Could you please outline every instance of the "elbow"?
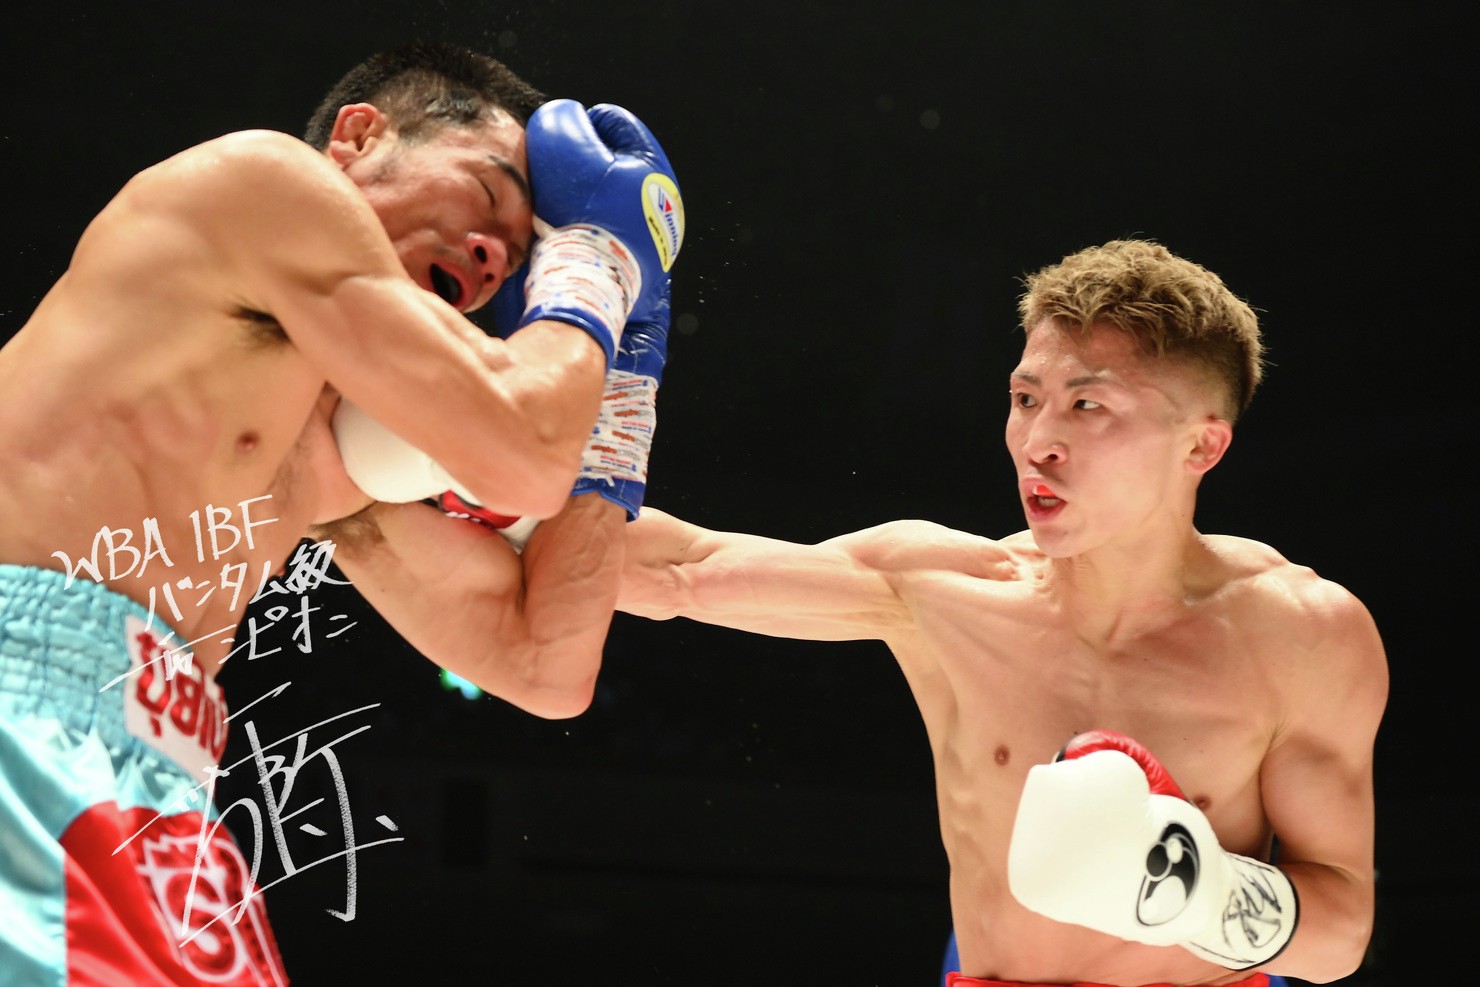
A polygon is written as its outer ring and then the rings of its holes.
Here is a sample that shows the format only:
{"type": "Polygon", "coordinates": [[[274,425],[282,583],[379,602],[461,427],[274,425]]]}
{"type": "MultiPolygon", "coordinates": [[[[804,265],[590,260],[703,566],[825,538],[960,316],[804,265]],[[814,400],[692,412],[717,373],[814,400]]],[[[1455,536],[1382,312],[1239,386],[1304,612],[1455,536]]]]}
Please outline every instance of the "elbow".
{"type": "MultiPolygon", "coordinates": [[[[1374,931],[1373,915],[1370,909],[1360,914],[1352,914],[1341,919],[1338,926],[1328,928],[1321,944],[1307,951],[1302,947],[1302,960],[1286,971],[1278,961],[1272,964],[1272,970],[1314,984],[1334,983],[1356,974],[1365,965],[1374,931]]],[[[1296,943],[1301,933],[1297,928],[1296,943]]]]}
{"type": "MultiPolygon", "coordinates": [[[[1340,982],[1358,972],[1362,965],[1362,957],[1358,953],[1354,962],[1332,963],[1318,971],[1302,971],[1300,977],[1302,982],[1313,984],[1324,984],[1340,982]]],[[[1294,974],[1284,975],[1290,977],[1297,976],[1294,974]]]]}
{"type": "MultiPolygon", "coordinates": [[[[563,509],[577,479],[596,416],[604,374],[596,373],[589,388],[593,400],[588,414],[574,409],[559,388],[524,395],[521,404],[524,426],[517,456],[520,498],[517,511],[507,512],[518,516],[545,519],[556,516],[563,509]]],[[[509,473],[509,463],[491,464],[505,476],[509,473]]],[[[567,383],[566,389],[577,386],[567,383]]]]}
{"type": "Polygon", "coordinates": [[[1327,967],[1318,978],[1312,978],[1312,983],[1329,983],[1342,980],[1355,974],[1363,967],[1373,934],[1373,925],[1370,915],[1365,922],[1354,922],[1337,949],[1334,950],[1327,967]]]}
{"type": "Polygon", "coordinates": [[[575,650],[548,646],[532,646],[523,660],[512,666],[504,666],[507,670],[496,694],[528,713],[544,719],[557,720],[578,717],[589,709],[593,701],[601,657],[600,648],[575,650]]]}
{"type": "Polygon", "coordinates": [[[543,719],[554,720],[571,719],[579,716],[589,709],[593,701],[595,679],[584,682],[536,682],[526,683],[513,703],[525,711],[543,719]]]}
{"type": "Polygon", "coordinates": [[[656,607],[643,603],[619,601],[616,609],[622,612],[649,620],[662,621],[669,621],[684,614],[678,607],[656,607]]]}
{"type": "Polygon", "coordinates": [[[579,471],[580,457],[579,450],[573,455],[549,456],[531,470],[535,477],[528,494],[530,507],[519,516],[537,518],[542,520],[554,517],[564,509],[571,495],[579,471]]]}
{"type": "Polygon", "coordinates": [[[1346,916],[1336,938],[1331,959],[1328,979],[1320,982],[1331,982],[1351,976],[1364,966],[1368,957],[1374,935],[1376,903],[1374,883],[1370,879],[1362,884],[1362,893],[1356,897],[1351,910],[1346,916]]]}

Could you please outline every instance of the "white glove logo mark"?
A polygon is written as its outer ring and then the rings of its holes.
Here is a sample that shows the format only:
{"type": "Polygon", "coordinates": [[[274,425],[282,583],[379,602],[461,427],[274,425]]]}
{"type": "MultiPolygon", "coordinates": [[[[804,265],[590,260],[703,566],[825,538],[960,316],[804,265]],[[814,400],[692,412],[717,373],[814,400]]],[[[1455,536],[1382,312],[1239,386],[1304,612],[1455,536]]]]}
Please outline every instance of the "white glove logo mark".
{"type": "Polygon", "coordinates": [[[1145,864],[1146,873],[1137,904],[1137,918],[1145,927],[1162,925],[1177,917],[1187,906],[1197,885],[1199,869],[1199,859],[1196,844],[1189,831],[1178,823],[1171,823],[1164,830],[1159,840],[1148,852],[1145,864]]]}

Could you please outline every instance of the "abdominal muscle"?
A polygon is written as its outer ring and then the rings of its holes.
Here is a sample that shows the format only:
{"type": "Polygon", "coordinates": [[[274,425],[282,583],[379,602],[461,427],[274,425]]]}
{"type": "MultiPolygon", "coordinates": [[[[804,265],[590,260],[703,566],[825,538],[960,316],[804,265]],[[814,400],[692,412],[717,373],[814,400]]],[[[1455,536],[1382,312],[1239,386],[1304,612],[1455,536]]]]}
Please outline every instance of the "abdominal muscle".
{"type": "MultiPolygon", "coordinates": [[[[889,642],[919,704],[932,747],[942,839],[950,863],[952,913],[962,973],[974,977],[1031,983],[1212,984],[1235,982],[1246,975],[1218,968],[1181,947],[1151,947],[1042,917],[1019,904],[1008,887],[1007,860],[1017,806],[1030,768],[1050,761],[1071,737],[1088,729],[1111,728],[1133,735],[1159,756],[1206,812],[1230,850],[1258,855],[1269,841],[1254,779],[1267,736],[1272,696],[1253,688],[1234,689],[1232,678],[1239,670],[1217,652],[1197,656],[1195,666],[1159,636],[1136,639],[1126,654],[1090,646],[1060,622],[1057,611],[1025,581],[982,579],[942,567],[913,599],[917,631],[889,642]]],[[[1206,628],[1225,622],[1227,613],[1214,609],[1188,618],[1190,632],[1214,645],[1206,628]]]]}
{"type": "MultiPolygon", "coordinates": [[[[284,568],[312,522],[358,508],[357,493],[344,475],[329,424],[336,397],[287,344],[238,354],[230,373],[206,373],[128,394],[73,392],[46,400],[39,386],[27,390],[13,365],[0,364],[0,383],[17,382],[0,401],[0,462],[6,463],[0,493],[0,562],[69,572],[75,579],[99,582],[137,602],[176,633],[170,647],[188,645],[205,669],[213,673],[232,651],[237,628],[260,585],[284,568]]],[[[32,361],[25,373],[42,377],[32,361]]]]}

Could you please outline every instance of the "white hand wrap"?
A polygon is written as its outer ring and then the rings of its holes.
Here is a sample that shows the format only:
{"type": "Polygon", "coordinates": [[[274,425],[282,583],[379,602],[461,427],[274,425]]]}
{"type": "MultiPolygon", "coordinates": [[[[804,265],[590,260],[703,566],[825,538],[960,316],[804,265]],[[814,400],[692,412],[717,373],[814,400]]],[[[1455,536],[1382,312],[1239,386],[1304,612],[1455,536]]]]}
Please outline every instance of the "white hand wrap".
{"type": "Polygon", "coordinates": [[[1228,969],[1242,969],[1267,962],[1282,950],[1294,932],[1298,910],[1294,887],[1279,869],[1223,850],[1204,814],[1184,798],[1151,793],[1145,771],[1133,758],[1117,750],[1102,750],[1030,769],[1017,814],[1008,859],[1009,887],[1020,904],[1053,920],[1085,926],[1126,940],[1161,946],[1180,945],[1228,969]]]}
{"type": "Polygon", "coordinates": [[[341,399],[332,418],[332,428],[347,475],[362,492],[378,501],[389,503],[406,503],[434,497],[450,489],[469,502],[477,500],[441,466],[422,451],[388,429],[349,401],[341,399]]]}
{"type": "Polygon", "coordinates": [[[539,223],[542,228],[532,250],[529,275],[526,281],[526,312],[539,307],[552,310],[578,310],[597,322],[611,337],[610,351],[614,352],[642,286],[642,274],[636,261],[623,243],[603,228],[587,225],[573,225],[555,229],[539,223]]]}
{"type": "Polygon", "coordinates": [[[656,423],[656,398],[658,382],[652,377],[633,374],[614,369],[608,372],[605,392],[596,424],[583,453],[579,478],[610,483],[619,479],[646,484],[649,456],[656,423]]]}

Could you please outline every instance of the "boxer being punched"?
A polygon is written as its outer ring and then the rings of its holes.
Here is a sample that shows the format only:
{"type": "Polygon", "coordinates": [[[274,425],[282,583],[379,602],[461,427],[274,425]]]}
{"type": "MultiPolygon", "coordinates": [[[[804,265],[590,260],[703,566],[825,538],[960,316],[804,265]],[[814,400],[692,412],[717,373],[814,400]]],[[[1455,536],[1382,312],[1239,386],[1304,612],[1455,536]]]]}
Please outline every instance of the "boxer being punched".
{"type": "Polygon", "coordinates": [[[539,716],[572,716],[588,704],[615,595],[624,523],[641,501],[654,388],[665,358],[669,271],[682,239],[682,208],[668,161],[648,130],[624,109],[545,99],[494,59],[453,47],[418,46],[377,55],[348,73],[315,112],[305,140],[270,131],[235,133],[186,150],[134,177],[86,228],[66,272],[0,353],[0,753],[0,978],[8,984],[282,983],[285,979],[259,903],[237,912],[252,883],[224,830],[204,826],[198,797],[223,743],[225,708],[214,680],[252,595],[306,537],[349,537],[334,558],[394,627],[429,658],[539,716]],[[219,885],[193,901],[194,927],[233,910],[205,936],[186,937],[179,887],[164,887],[149,856],[172,839],[196,853],[219,885]],[[424,503],[453,490],[462,515],[546,518],[520,554],[493,530],[424,503]],[[617,452],[586,448],[617,402],[647,426],[617,452]],[[464,317],[498,294],[513,321],[492,338],[464,317]]]}
{"type": "Polygon", "coordinates": [[[1324,983],[1351,973],[1364,957],[1374,912],[1372,749],[1388,688],[1384,650],[1368,612],[1350,593],[1257,541],[1199,532],[1192,523],[1198,484],[1223,456],[1262,373],[1256,316],[1215,275],[1151,242],[1122,240],[1079,252],[1029,278],[1020,308],[1027,343],[1010,380],[1006,440],[1014,462],[1028,530],[994,541],[920,521],[894,522],[811,546],[706,530],[649,509],[630,527],[619,609],[660,619],[680,616],[770,635],[819,640],[878,639],[889,644],[916,698],[932,745],[960,966],[956,984],[1263,985],[1268,972],[1324,983]]]}

